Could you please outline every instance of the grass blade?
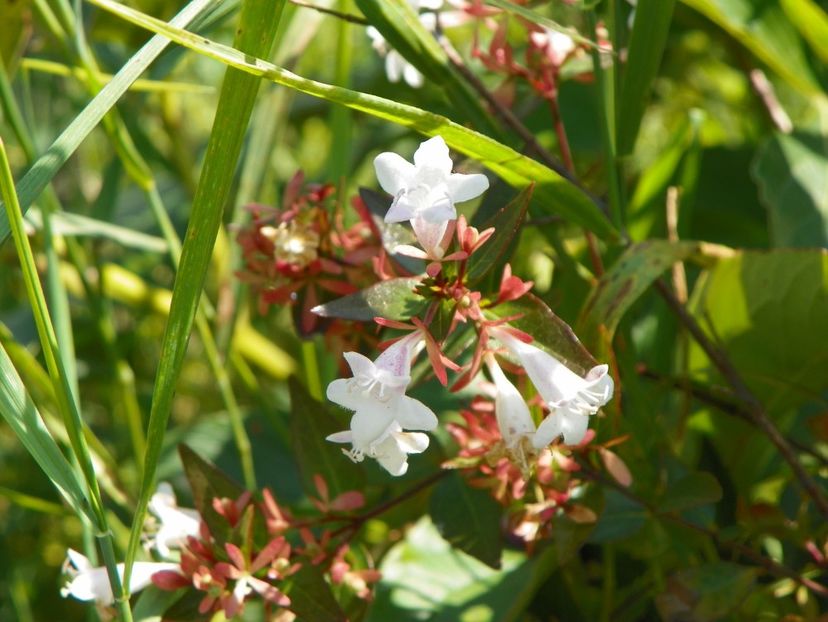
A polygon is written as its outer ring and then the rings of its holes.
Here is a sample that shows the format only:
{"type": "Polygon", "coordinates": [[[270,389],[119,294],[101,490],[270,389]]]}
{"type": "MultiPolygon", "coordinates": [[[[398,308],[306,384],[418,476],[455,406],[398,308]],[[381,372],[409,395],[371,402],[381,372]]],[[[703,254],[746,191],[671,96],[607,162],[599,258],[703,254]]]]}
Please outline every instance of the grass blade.
{"type": "MultiPolygon", "coordinates": [[[[58,137],[49,148],[32,166],[17,185],[18,201],[24,213],[83,141],[134,82],[161,53],[170,43],[165,37],[155,36],[136,53],[132,58],[69,125],[58,137]]],[[[170,22],[183,28],[216,0],[193,0],[170,22]]],[[[0,245],[6,240],[10,232],[9,223],[5,213],[0,209],[0,245]]]]}
{"type": "Polygon", "coordinates": [[[551,169],[485,135],[468,129],[442,116],[418,108],[375,96],[338,87],[304,78],[268,62],[186,31],[109,0],[89,0],[94,4],[120,16],[135,24],[168,37],[177,43],[235,68],[307,94],[411,128],[428,136],[441,135],[452,148],[480,162],[512,186],[522,189],[534,182],[536,186],[534,193],[539,205],[593,232],[604,239],[614,241],[619,238],[618,232],[599,207],[583,192],[551,169]]]}
{"type": "MultiPolygon", "coordinates": [[[[222,218],[224,207],[229,196],[239,155],[260,82],[256,77],[228,69],[224,80],[199,182],[194,199],[173,292],[169,318],[164,335],[148,427],[144,475],[126,557],[125,584],[129,584],[131,569],[140,541],[142,528],[150,497],[155,487],[155,476],[178,378],[195,318],[204,281],[222,218]]],[[[246,53],[255,56],[268,56],[286,0],[270,0],[266,2],[249,0],[243,4],[235,44],[246,53]]]]}
{"type": "Polygon", "coordinates": [[[828,64],[828,14],[812,0],[781,0],[782,7],[788,17],[799,30],[802,35],[823,63],[828,64]]]}
{"type": "Polygon", "coordinates": [[[650,95],[652,85],[657,73],[665,47],[672,16],[675,0],[639,0],[636,9],[636,16],[631,35],[628,51],[628,59],[624,70],[617,127],[617,156],[623,156],[632,152],[646,105],[650,95]]]}

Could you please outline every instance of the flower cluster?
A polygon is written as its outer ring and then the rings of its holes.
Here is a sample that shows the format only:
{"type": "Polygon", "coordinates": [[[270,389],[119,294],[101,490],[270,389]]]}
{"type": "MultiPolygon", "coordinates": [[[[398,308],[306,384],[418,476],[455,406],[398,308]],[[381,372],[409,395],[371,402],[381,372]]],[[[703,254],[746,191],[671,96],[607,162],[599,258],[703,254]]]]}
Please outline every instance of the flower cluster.
{"type": "Polygon", "coordinates": [[[480,232],[459,215],[455,204],[479,197],[489,186],[484,174],[455,174],[446,142],[438,135],[419,145],[412,164],[395,153],[381,153],[374,161],[379,185],[393,197],[384,219],[388,223],[409,222],[419,246],[401,245],[392,252],[412,255],[428,262],[416,291],[428,305],[422,317],[411,317],[409,322],[375,318],[383,326],[411,331],[391,344],[374,362],[357,352],[344,353],[353,377],[332,381],[327,390],[328,399],[354,412],[349,430],[328,436],[328,440],[352,445],[345,453],[355,462],[371,456],[393,475],[403,475],[408,469],[408,455],[424,452],[430,442],[424,433],[437,427],[437,416],[423,403],[405,395],[411,381],[411,362],[424,349],[435,375],[446,386],[447,369],[461,373],[451,389],[458,390],[475,382],[484,366],[492,379],[496,422],[500,432],[498,443],[504,456],[523,474],[530,474],[543,450],[560,436],[568,446],[582,443],[591,417],[612,398],[614,383],[607,365],[595,365],[581,376],[534,342],[531,336],[509,325],[521,316],[500,313],[497,308],[524,297],[533,285],[514,275],[506,263],[498,291],[493,296],[477,290],[469,276],[470,264],[495,232],[491,227],[480,232]],[[497,358],[507,356],[508,366],[528,376],[541,399],[541,407],[548,415],[536,426],[524,397],[504,372],[497,358]],[[447,338],[461,326],[474,328],[477,346],[465,368],[451,361],[443,350],[447,338]]]}
{"type": "MultiPolygon", "coordinates": [[[[247,491],[235,499],[212,498],[210,524],[197,510],[178,507],[171,486],[162,483],[149,504],[154,516],[147,524],[147,547],[167,560],[162,562],[140,561],[133,565],[129,588],[132,594],[152,584],[164,590],[190,589],[201,594],[198,610],[201,615],[221,612],[227,620],[242,614],[248,599],[260,598],[269,614],[281,613],[284,619],[292,619],[294,604],[283,582],[306,566],[318,571],[330,585],[356,599],[369,600],[372,595],[370,586],[380,578],[380,572],[372,568],[354,569],[347,538],[361,519],[352,512],[364,506],[364,497],[361,492],[347,491],[333,498],[324,479],[317,475],[314,480],[319,498],[312,500],[318,512],[311,516],[296,516],[279,504],[271,491],[265,488],[259,502],[247,491]]],[[[94,601],[103,615],[108,617],[114,600],[105,567],[93,567],[87,557],[69,549],[64,571],[68,579],[61,594],[85,601],[94,601]]],[[[116,567],[123,578],[123,564],[116,567]]]]}
{"type": "Polygon", "coordinates": [[[286,188],[280,209],[256,204],[245,207],[252,215],[250,223],[238,229],[237,239],[242,251],[244,265],[237,277],[250,284],[257,295],[259,310],[263,313],[272,305],[293,305],[297,310],[297,327],[303,335],[325,327],[326,334],[342,336],[354,328],[350,323],[345,331],[336,321],[324,324],[322,319],[309,310],[328,300],[352,293],[375,282],[382,254],[377,232],[370,215],[360,202],[353,203],[359,220],[347,227],[342,206],[333,201],[334,185],[305,185],[303,175],[298,172],[286,188]]]}

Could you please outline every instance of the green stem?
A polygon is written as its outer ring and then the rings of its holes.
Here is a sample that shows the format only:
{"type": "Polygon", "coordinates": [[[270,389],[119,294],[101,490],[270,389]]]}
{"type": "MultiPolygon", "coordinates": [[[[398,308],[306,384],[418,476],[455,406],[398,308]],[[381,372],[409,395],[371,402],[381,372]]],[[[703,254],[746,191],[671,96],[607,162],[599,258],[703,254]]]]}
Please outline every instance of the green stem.
{"type": "MultiPolygon", "coordinates": [[[[33,252],[25,231],[23,217],[14,187],[14,182],[4,143],[0,138],[0,184],[11,231],[20,261],[28,297],[31,304],[38,333],[57,401],[69,436],[72,449],[80,464],[89,492],[98,535],[102,545],[112,551],[112,535],[109,529],[90,452],[83,433],[83,424],[79,410],[72,397],[73,393],[66,371],[58,354],[59,347],[37,270],[33,252]]],[[[124,593],[113,556],[107,560],[105,556],[107,571],[124,622],[131,622],[132,616],[128,601],[124,600],[124,593]]]]}
{"type": "Polygon", "coordinates": [[[321,376],[318,361],[315,343],[312,339],[302,340],[302,351],[303,367],[305,371],[308,390],[312,397],[318,401],[323,401],[324,397],[321,384],[321,376]]]}

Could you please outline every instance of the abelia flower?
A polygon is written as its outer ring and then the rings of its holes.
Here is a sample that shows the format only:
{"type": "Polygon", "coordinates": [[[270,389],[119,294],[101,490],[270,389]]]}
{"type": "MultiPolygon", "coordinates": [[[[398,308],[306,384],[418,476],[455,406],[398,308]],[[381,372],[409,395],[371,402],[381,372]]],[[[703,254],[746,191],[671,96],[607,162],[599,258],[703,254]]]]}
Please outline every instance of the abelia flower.
{"type": "Polygon", "coordinates": [[[520,362],[541,396],[552,412],[539,426],[532,442],[536,448],[544,447],[561,434],[567,445],[577,445],[582,441],[588,428],[589,416],[594,414],[613,397],[614,383],[606,364],[594,366],[584,378],[572,371],[557,359],[544,351],[523,341],[505,327],[492,327],[489,332],[509,350],[520,362]]]}
{"type": "Polygon", "coordinates": [[[160,482],[149,503],[149,510],[160,520],[160,527],[150,540],[150,545],[153,545],[162,557],[169,557],[171,548],[179,548],[185,545],[189,536],[198,536],[201,520],[200,515],[196,510],[177,506],[175,494],[171,486],[165,482],[160,482]]]}
{"type": "MultiPolygon", "coordinates": [[[[115,602],[106,567],[93,567],[88,558],[73,549],[68,549],[63,571],[69,579],[61,590],[61,595],[65,597],[70,596],[82,601],[95,601],[98,605],[109,606],[115,602]]],[[[141,590],[152,582],[152,576],[158,572],[165,571],[178,572],[179,564],[160,562],[134,562],[130,579],[129,592],[134,593],[141,590]]],[[[117,564],[116,568],[119,576],[123,579],[124,569],[124,564],[117,564]]]]}
{"type": "Polygon", "coordinates": [[[355,462],[362,461],[366,455],[378,460],[382,466],[395,475],[402,475],[407,469],[407,454],[423,452],[428,446],[428,437],[423,434],[405,432],[404,429],[430,431],[438,425],[435,413],[420,401],[404,395],[410,380],[411,359],[422,342],[422,335],[418,332],[407,336],[391,345],[374,361],[356,352],[346,352],[344,355],[353,373],[353,378],[335,380],[328,385],[327,399],[354,411],[349,430],[331,435],[326,438],[335,443],[352,443],[352,449],[344,452],[355,462]]]}
{"type": "Polygon", "coordinates": [[[527,457],[533,453],[530,441],[537,430],[525,400],[516,387],[507,378],[492,354],[487,354],[486,363],[495,386],[495,415],[502,438],[507,450],[523,470],[529,469],[527,457]]]}
{"type": "Polygon", "coordinates": [[[396,153],[386,152],[380,154],[373,160],[378,180],[383,189],[395,197],[385,217],[387,223],[409,221],[420,244],[430,257],[438,258],[442,257],[450,237],[447,233],[450,222],[457,218],[455,203],[470,200],[482,194],[490,185],[486,176],[481,174],[462,174],[452,173],[453,162],[449,156],[448,147],[442,137],[436,136],[420,144],[414,155],[414,164],[410,163],[396,153]]]}

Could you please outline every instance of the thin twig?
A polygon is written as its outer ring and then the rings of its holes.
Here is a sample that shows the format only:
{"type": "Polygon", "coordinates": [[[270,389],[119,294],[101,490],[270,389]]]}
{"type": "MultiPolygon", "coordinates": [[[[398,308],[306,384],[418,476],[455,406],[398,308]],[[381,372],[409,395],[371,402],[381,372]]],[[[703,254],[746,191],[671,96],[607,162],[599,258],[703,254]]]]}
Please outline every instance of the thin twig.
{"type": "Polygon", "coordinates": [[[364,17],[338,11],[298,0],[288,0],[293,4],[299,7],[306,8],[317,11],[317,12],[330,15],[347,22],[362,25],[368,25],[369,23],[364,17]]]}
{"type": "Polygon", "coordinates": [[[580,456],[573,454],[586,477],[602,485],[611,487],[630,500],[644,508],[653,516],[673,523],[706,536],[712,540],[716,547],[744,557],[776,576],[788,578],[822,596],[828,596],[828,588],[773,560],[764,556],[747,546],[739,543],[724,541],[717,532],[687,520],[675,513],[664,512],[612,479],[605,476],[594,468],[590,463],[580,456]]]}
{"type": "MultiPolygon", "coordinates": [[[[693,398],[717,409],[726,414],[740,419],[749,423],[754,423],[746,407],[738,402],[732,392],[722,389],[717,392],[686,378],[675,378],[660,373],[642,364],[637,367],[637,373],[642,377],[656,381],[667,386],[684,392],[693,398]]],[[[799,451],[809,455],[820,462],[825,466],[828,466],[828,458],[809,446],[792,438],[787,441],[799,451]]]]}
{"type": "Polygon", "coordinates": [[[803,467],[789,442],[781,433],[767,414],[763,406],[744,382],[724,351],[719,349],[708,337],[700,326],[676,297],[674,293],[660,280],[655,280],[655,286],[663,298],[699,344],[713,364],[732,388],[736,396],[743,404],[752,424],[765,434],[789,465],[802,486],[813,501],[824,518],[828,520],[828,502],[818,484],[803,467]]]}

